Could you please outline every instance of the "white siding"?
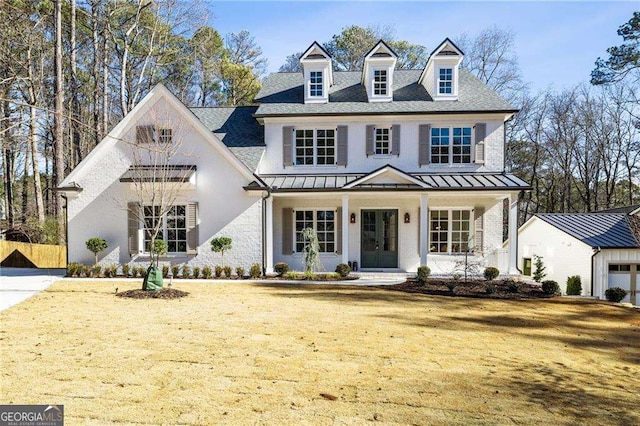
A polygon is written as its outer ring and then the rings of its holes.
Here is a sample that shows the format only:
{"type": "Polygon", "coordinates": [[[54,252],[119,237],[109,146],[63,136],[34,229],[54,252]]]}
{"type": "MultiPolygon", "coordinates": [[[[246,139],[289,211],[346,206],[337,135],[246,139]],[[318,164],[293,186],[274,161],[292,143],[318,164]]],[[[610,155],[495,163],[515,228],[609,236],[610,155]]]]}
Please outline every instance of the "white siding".
{"type": "Polygon", "coordinates": [[[381,116],[341,118],[298,117],[294,119],[265,119],[265,141],[267,148],[259,167],[259,174],[286,174],[347,173],[351,172],[366,173],[388,164],[408,172],[436,172],[445,173],[468,172],[504,172],[504,116],[469,115],[464,118],[457,116],[417,116],[405,117],[381,116]],[[485,143],[485,154],[486,160],[483,165],[470,164],[464,165],[429,165],[420,167],[418,163],[418,129],[420,124],[430,124],[434,127],[445,126],[464,126],[471,127],[480,122],[487,124],[487,132],[485,143]],[[327,128],[334,128],[339,125],[348,125],[348,166],[325,166],[319,167],[299,166],[283,167],[282,150],[282,126],[289,126],[327,128]],[[366,156],[366,128],[369,124],[382,126],[401,125],[401,147],[399,156],[366,156]]]}
{"type": "MultiPolygon", "coordinates": [[[[179,153],[175,158],[175,164],[196,164],[196,185],[185,185],[175,202],[197,202],[199,206],[199,247],[197,257],[170,257],[171,264],[188,262],[193,265],[219,264],[221,260],[210,250],[210,239],[215,236],[228,236],[233,238],[233,249],[225,254],[225,264],[248,267],[252,263],[261,263],[261,202],[259,196],[249,196],[242,188],[249,182],[203,135],[192,128],[180,116],[181,112],[171,109],[162,99],[148,110],[140,112],[140,123],[145,124],[161,121],[174,129],[174,140],[183,141],[179,153]]],[[[100,237],[108,240],[109,248],[99,255],[102,264],[117,263],[122,264],[132,261],[128,253],[127,234],[127,201],[139,201],[132,189],[132,184],[119,182],[120,178],[133,162],[129,141],[134,141],[136,120],[126,129],[114,146],[93,159],[87,170],[77,174],[76,182],[84,189],[77,198],[70,198],[68,210],[69,222],[69,258],[71,262],[93,263],[93,255],[85,248],[85,241],[91,237],[100,237]]],[[[148,263],[148,257],[135,257],[133,261],[148,263]]]]}
{"type": "Polygon", "coordinates": [[[524,258],[532,258],[532,274],[535,269],[535,262],[534,255],[541,256],[546,269],[547,276],[543,279],[557,281],[563,293],[566,293],[566,281],[569,276],[580,275],[582,284],[583,295],[589,295],[591,290],[591,257],[593,253],[591,247],[538,218],[534,217],[519,229],[518,250],[518,267],[522,271],[524,258]]]}
{"type": "Polygon", "coordinates": [[[608,268],[609,264],[629,263],[636,263],[640,264],[640,249],[603,249],[594,257],[594,295],[603,299],[605,298],[605,292],[608,287],[608,268]]]}

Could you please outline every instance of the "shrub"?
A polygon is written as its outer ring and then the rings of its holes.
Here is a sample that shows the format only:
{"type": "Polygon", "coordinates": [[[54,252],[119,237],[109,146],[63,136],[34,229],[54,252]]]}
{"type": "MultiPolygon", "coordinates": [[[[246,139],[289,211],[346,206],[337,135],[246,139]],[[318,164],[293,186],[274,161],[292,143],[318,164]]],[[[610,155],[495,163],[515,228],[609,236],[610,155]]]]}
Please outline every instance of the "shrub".
{"type": "Polygon", "coordinates": [[[92,277],[92,267],[88,265],[82,265],[82,274],[86,277],[92,277]]]}
{"type": "Polygon", "coordinates": [[[95,277],[100,277],[102,270],[102,266],[98,265],[94,265],[92,269],[92,276],[95,277]]]}
{"type": "Polygon", "coordinates": [[[566,291],[567,295],[581,295],[582,291],[581,279],[579,275],[574,275],[576,276],[572,276],[568,277],[566,291]]]}
{"type": "Polygon", "coordinates": [[[201,271],[200,267],[195,266],[193,269],[193,278],[199,278],[201,271]]]}
{"type": "Polygon", "coordinates": [[[226,278],[231,278],[232,274],[232,267],[230,266],[223,266],[223,271],[226,278]]]}
{"type": "Polygon", "coordinates": [[[613,288],[608,288],[605,292],[605,296],[608,301],[615,302],[617,303],[621,301],[626,297],[627,293],[628,292],[624,289],[619,287],[611,287],[613,288]]]}
{"type": "Polygon", "coordinates": [[[294,271],[289,271],[285,274],[285,278],[289,280],[297,280],[298,278],[298,273],[294,271]]]}
{"type": "Polygon", "coordinates": [[[519,287],[518,283],[514,282],[515,281],[510,281],[508,285],[508,291],[512,293],[518,293],[519,291],[519,287]]]}
{"type": "Polygon", "coordinates": [[[202,270],[203,277],[206,279],[210,279],[212,275],[212,270],[209,266],[205,266],[202,270]]]}
{"type": "Polygon", "coordinates": [[[343,278],[348,276],[350,274],[351,270],[350,266],[348,264],[344,263],[339,263],[341,264],[338,264],[335,271],[339,276],[343,278]]]}
{"type": "Polygon", "coordinates": [[[235,268],[236,274],[239,278],[240,278],[244,277],[245,271],[245,269],[243,267],[239,266],[235,268]]]}
{"type": "Polygon", "coordinates": [[[169,273],[169,266],[167,265],[163,265],[162,268],[162,274],[163,278],[167,278],[169,273]]]}
{"type": "Polygon", "coordinates": [[[541,282],[543,279],[547,274],[544,272],[546,269],[542,260],[542,256],[534,255],[535,263],[534,262],[535,269],[533,273],[533,278],[535,282],[541,282]]]}
{"type": "Polygon", "coordinates": [[[421,266],[419,267],[418,267],[416,279],[419,285],[426,285],[427,280],[431,272],[429,267],[427,266],[421,266]]]}
{"type": "Polygon", "coordinates": [[[493,280],[498,277],[500,272],[497,268],[493,267],[486,267],[484,271],[484,275],[485,279],[489,281],[493,280]]]}
{"type": "Polygon", "coordinates": [[[458,281],[460,280],[461,276],[461,274],[457,272],[455,273],[453,273],[453,280],[458,281]]]}
{"type": "Polygon", "coordinates": [[[171,267],[172,275],[175,278],[179,277],[180,265],[172,265],[171,267]]]}
{"type": "Polygon", "coordinates": [[[140,277],[144,277],[146,273],[146,268],[142,266],[139,266],[134,268],[136,276],[140,277]]]}
{"type": "Polygon", "coordinates": [[[228,237],[218,237],[212,239],[210,245],[211,243],[211,248],[213,252],[221,253],[222,261],[224,265],[224,252],[232,248],[232,239],[228,237]]]}
{"type": "Polygon", "coordinates": [[[182,268],[182,278],[190,278],[191,274],[191,270],[190,266],[185,264],[182,268]]]}
{"type": "Polygon", "coordinates": [[[448,281],[446,284],[446,285],[449,290],[449,291],[454,292],[455,289],[458,284],[454,281],[448,281]]]}
{"type": "Polygon", "coordinates": [[[130,265],[128,264],[123,264],[122,267],[122,272],[124,277],[128,277],[130,272],[130,265]]]}
{"type": "Polygon", "coordinates": [[[487,294],[491,294],[495,293],[495,289],[494,285],[490,284],[486,284],[485,289],[485,293],[487,294]]]}
{"type": "Polygon", "coordinates": [[[310,270],[305,270],[302,278],[305,280],[314,280],[316,277],[314,272],[310,270]]]}
{"type": "Polygon", "coordinates": [[[274,265],[274,270],[280,275],[286,274],[289,270],[289,265],[285,262],[279,262],[274,265]]]}
{"type": "Polygon", "coordinates": [[[560,288],[557,282],[552,280],[546,280],[542,282],[542,289],[545,294],[553,295],[556,294],[560,294],[560,288]]]}
{"type": "Polygon", "coordinates": [[[117,274],[118,265],[116,264],[111,264],[104,267],[104,276],[108,278],[112,278],[116,276],[117,274]]]}
{"type": "Polygon", "coordinates": [[[250,277],[254,279],[262,276],[262,269],[260,265],[256,263],[255,263],[251,265],[249,272],[250,277]]]}
{"type": "Polygon", "coordinates": [[[220,278],[222,275],[223,271],[223,267],[221,266],[215,266],[214,270],[215,272],[215,276],[216,278],[220,278]]]}
{"type": "Polygon", "coordinates": [[[98,253],[106,249],[108,245],[107,241],[101,238],[94,237],[87,240],[85,244],[87,249],[93,253],[94,253],[95,259],[94,265],[98,264],[98,253]]]}
{"type": "Polygon", "coordinates": [[[70,277],[79,276],[82,268],[82,265],[78,263],[74,262],[67,264],[67,276],[70,277]]]}

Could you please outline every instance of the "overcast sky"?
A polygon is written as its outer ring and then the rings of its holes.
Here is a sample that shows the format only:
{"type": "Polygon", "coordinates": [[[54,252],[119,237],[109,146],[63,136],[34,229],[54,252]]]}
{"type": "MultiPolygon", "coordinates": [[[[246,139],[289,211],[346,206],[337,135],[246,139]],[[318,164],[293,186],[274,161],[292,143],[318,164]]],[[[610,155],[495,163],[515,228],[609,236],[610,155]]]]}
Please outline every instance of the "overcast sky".
{"type": "Polygon", "coordinates": [[[606,47],[620,44],[622,40],[616,33],[618,27],[630,19],[634,10],[640,9],[638,2],[385,2],[327,2],[299,1],[295,2],[211,1],[208,6],[212,14],[211,24],[223,35],[245,29],[255,37],[269,61],[269,72],[276,72],[288,54],[303,51],[315,40],[322,43],[348,25],[390,25],[396,30],[396,38],[424,45],[431,51],[446,37],[453,38],[464,32],[473,36],[483,29],[494,25],[515,31],[515,42],[520,66],[525,79],[534,90],[552,87],[559,89],[589,80],[590,73],[598,56],[606,57],[606,47]]]}

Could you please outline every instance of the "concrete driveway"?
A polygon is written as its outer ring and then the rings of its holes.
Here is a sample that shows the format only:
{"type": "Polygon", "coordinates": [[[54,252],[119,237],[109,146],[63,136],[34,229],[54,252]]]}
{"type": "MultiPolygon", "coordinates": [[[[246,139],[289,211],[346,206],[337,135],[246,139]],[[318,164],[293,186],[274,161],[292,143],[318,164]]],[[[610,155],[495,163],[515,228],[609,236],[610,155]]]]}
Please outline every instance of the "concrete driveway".
{"type": "Polygon", "coordinates": [[[41,269],[19,268],[6,268],[4,267],[0,269],[0,311],[4,310],[21,302],[41,291],[49,287],[51,284],[64,276],[66,271],[65,269],[41,269]]]}

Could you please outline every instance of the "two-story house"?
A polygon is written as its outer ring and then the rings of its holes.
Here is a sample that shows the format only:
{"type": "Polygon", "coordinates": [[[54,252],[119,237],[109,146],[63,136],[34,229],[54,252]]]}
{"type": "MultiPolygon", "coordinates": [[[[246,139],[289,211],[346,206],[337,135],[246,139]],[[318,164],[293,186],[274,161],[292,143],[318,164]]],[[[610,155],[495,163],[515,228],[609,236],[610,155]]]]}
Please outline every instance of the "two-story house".
{"type": "Polygon", "coordinates": [[[275,262],[287,262],[294,269],[302,269],[303,228],[312,227],[317,232],[324,269],[332,271],[339,262],[357,262],[361,271],[415,271],[419,265],[430,265],[433,273],[452,274],[456,263],[467,255],[500,268],[502,273],[516,274],[517,198],[530,185],[505,172],[505,123],[518,111],[460,65],[464,54],[448,38],[433,51],[423,70],[397,70],[397,55],[381,40],[365,56],[362,72],[334,72],[331,57],[318,43],[313,43],[300,58],[302,73],[271,73],[255,99],[259,106],[230,108],[187,108],[160,85],[153,90],[61,184],[68,197],[68,216],[70,260],[87,262],[91,255],[84,247],[84,241],[95,235],[111,242],[103,261],[120,263],[148,261],[148,225],[162,220],[161,237],[169,242],[168,262],[199,265],[220,263],[212,254],[209,243],[215,236],[230,236],[234,247],[225,257],[226,264],[246,266],[257,261],[270,273],[275,262]],[[175,208],[159,213],[139,189],[158,181],[172,180],[176,187],[175,208]],[[169,143],[177,146],[162,178],[152,172],[155,162],[142,155],[131,154],[136,149],[149,149],[169,143]],[[503,249],[503,226],[508,221],[509,244],[503,249]]]}

